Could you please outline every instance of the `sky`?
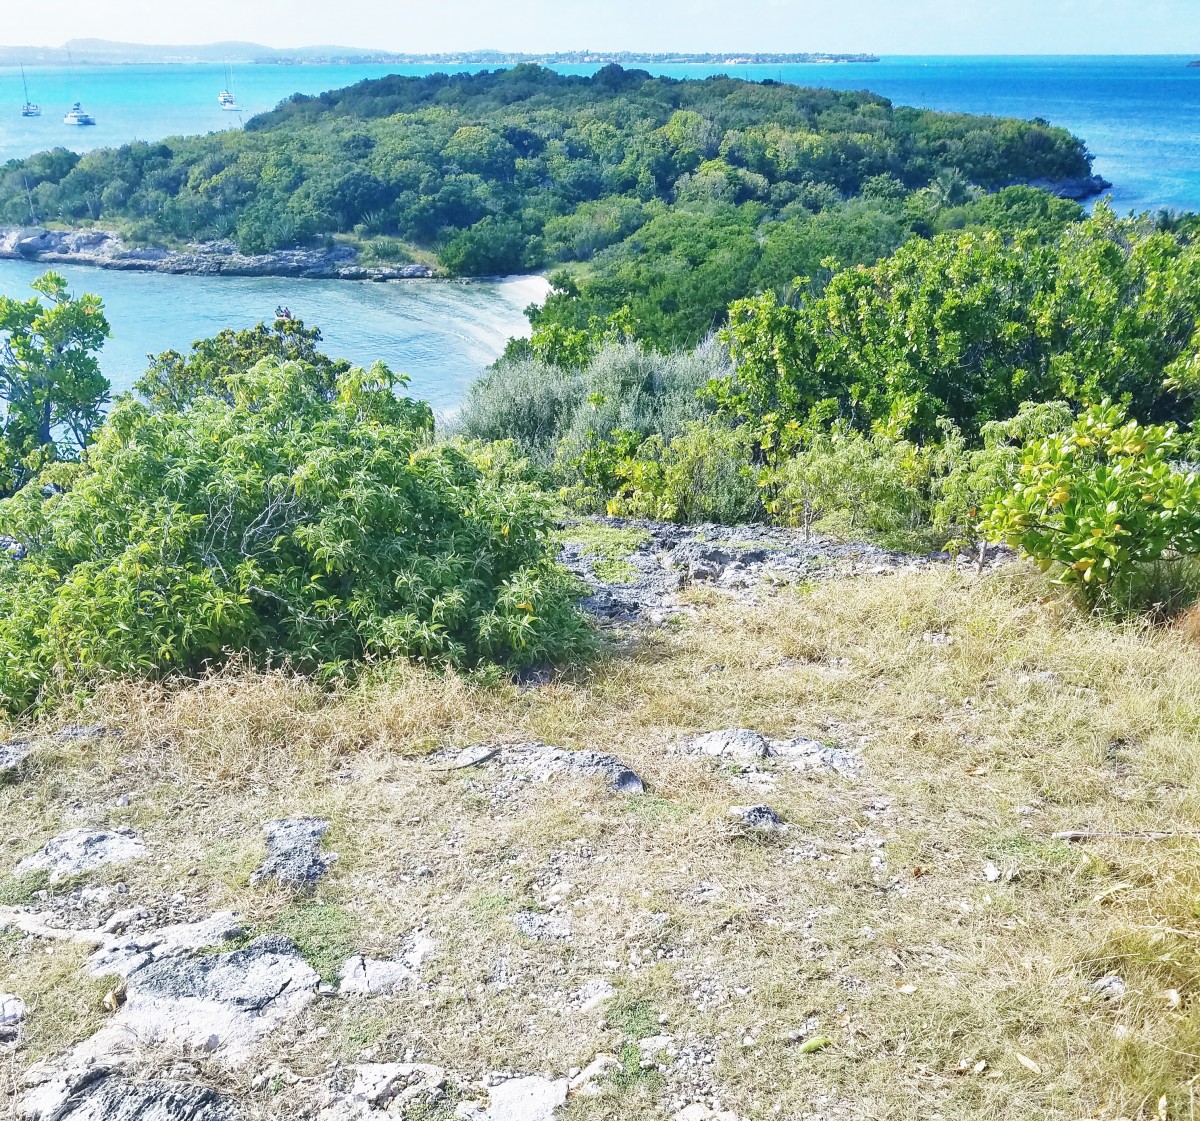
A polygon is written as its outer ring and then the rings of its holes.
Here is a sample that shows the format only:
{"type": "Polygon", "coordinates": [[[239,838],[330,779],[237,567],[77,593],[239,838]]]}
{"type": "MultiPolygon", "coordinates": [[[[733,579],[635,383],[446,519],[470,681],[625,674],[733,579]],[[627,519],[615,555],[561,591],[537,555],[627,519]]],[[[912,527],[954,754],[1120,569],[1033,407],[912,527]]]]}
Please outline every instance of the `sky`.
{"type": "Polygon", "coordinates": [[[198,43],[237,39],[284,47],[331,44],[420,52],[492,48],[533,52],[570,49],[668,51],[872,52],[882,54],[991,53],[1200,53],[1200,0],[593,0],[270,0],[209,0],[188,4],[170,0],[4,0],[5,13],[0,23],[0,44],[58,46],[68,38],[94,37],[145,43],[198,43]]]}

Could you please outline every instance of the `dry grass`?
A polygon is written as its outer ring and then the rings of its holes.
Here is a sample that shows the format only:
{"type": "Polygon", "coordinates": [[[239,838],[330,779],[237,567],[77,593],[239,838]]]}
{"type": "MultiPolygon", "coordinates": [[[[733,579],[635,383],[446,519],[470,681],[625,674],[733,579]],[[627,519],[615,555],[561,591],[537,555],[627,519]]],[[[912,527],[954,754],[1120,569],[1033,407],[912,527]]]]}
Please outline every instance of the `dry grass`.
{"type": "MultiPolygon", "coordinates": [[[[695,620],[646,635],[635,648],[552,685],[523,692],[399,666],[338,696],[286,677],[230,674],[187,688],[113,687],[82,707],[85,718],[119,724],[127,734],[43,753],[24,782],[0,789],[6,826],[0,855],[8,866],[59,830],[83,823],[135,824],[154,856],[119,873],[139,903],[182,892],[194,914],[232,906],[258,930],[288,930],[326,973],[349,946],[384,956],[413,928],[428,928],[439,946],[420,987],[386,1001],[320,1001],[271,1043],[270,1054],[304,1076],[361,1054],[396,1060],[408,1052],[471,1076],[493,1069],[562,1072],[659,1029],[715,1057],[705,1068],[645,1072],[629,1061],[600,1098],[573,1101],[570,1121],[655,1117],[709,1089],[746,1118],[963,1119],[1191,1118],[1200,1050],[1200,652],[1187,631],[1105,626],[1082,618],[1015,567],[982,579],[944,571],[822,584],[748,608],[700,595],[695,620]],[[618,752],[649,781],[653,794],[630,801],[564,778],[496,798],[494,769],[435,775],[418,758],[434,748],[512,737],[618,752]],[[861,780],[786,774],[765,794],[667,747],[687,732],[734,726],[801,733],[863,749],[867,765],[861,780]],[[261,821],[297,812],[327,816],[339,860],[312,900],[245,885],[261,853],[261,821]],[[574,938],[558,943],[526,941],[512,929],[516,911],[540,907],[563,880],[574,938]],[[734,838],[722,821],[730,804],[767,800],[792,826],[779,842],[734,838]],[[615,1001],[586,1015],[570,1010],[563,996],[597,975],[618,985],[615,1001]],[[1123,999],[1099,1000],[1089,986],[1109,972],[1124,978],[1123,999]],[[835,1045],[806,1055],[787,1035],[816,1030],[835,1045]],[[1102,834],[1082,846],[1052,839],[1067,828],[1102,834]],[[983,873],[990,860],[1006,875],[994,884],[983,873]]],[[[32,1020],[23,1062],[66,1045],[94,1017],[95,993],[60,982],[32,1020]]],[[[0,989],[43,992],[44,947],[0,940],[0,989]]],[[[294,1114],[312,1088],[251,1093],[249,1070],[228,1082],[255,1117],[294,1114]]]]}

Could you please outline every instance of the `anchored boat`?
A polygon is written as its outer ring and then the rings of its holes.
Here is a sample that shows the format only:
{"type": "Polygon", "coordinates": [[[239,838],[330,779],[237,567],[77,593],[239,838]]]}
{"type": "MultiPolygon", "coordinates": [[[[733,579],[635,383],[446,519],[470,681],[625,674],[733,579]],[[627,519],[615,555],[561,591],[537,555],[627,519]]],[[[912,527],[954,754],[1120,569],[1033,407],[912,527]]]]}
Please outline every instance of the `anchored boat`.
{"type": "Polygon", "coordinates": [[[25,98],[22,110],[22,117],[39,117],[41,114],[40,106],[30,100],[24,68],[22,64],[21,73],[25,98]]]}
{"type": "Polygon", "coordinates": [[[80,127],[97,125],[94,117],[82,109],[81,103],[77,102],[67,112],[64,116],[63,121],[64,125],[80,127]]]}

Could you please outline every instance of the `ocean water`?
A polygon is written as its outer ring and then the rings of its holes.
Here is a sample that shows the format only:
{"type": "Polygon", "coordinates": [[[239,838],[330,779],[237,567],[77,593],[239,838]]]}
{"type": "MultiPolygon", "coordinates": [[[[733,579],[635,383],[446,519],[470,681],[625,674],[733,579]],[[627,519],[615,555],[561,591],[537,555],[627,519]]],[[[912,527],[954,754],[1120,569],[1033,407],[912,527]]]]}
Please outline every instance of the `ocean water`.
{"type": "MultiPolygon", "coordinates": [[[[842,89],[870,89],[898,103],[949,111],[1045,118],[1084,138],[1095,158],[1095,169],[1115,184],[1110,199],[1120,212],[1153,209],[1200,210],[1200,68],[1188,68],[1188,56],[1032,57],[885,57],[880,63],[790,66],[646,66],[672,77],[702,77],[717,73],[842,89]]],[[[251,325],[283,303],[324,331],[329,351],[365,363],[378,357],[413,376],[413,391],[448,409],[479,370],[498,355],[506,338],[527,328],[521,309],[545,290],[541,281],[461,284],[420,282],[389,284],[226,278],[174,277],[66,269],[74,286],[103,295],[115,330],[101,361],[116,387],[125,388],[144,367],[144,354],[187,344],[224,326],[251,325]]],[[[23,95],[19,70],[0,67],[0,160],[19,158],[55,145],[85,148],[239,127],[247,115],[268,109],[296,91],[312,94],[393,72],[426,75],[439,67],[238,65],[232,83],[246,114],[222,113],[215,100],[226,79],[221,65],[27,67],[30,96],[44,108],[41,118],[21,118],[23,95]],[[99,121],[95,128],[75,129],[62,125],[62,113],[76,99],[99,121]]],[[[38,269],[25,263],[0,261],[0,294],[23,295],[38,269]]],[[[563,72],[592,73],[595,66],[559,67],[563,72]]]]}
{"type": "MultiPolygon", "coordinates": [[[[276,305],[286,304],[295,315],[322,330],[326,352],[366,366],[377,360],[412,378],[408,392],[430,402],[437,411],[450,412],[461,401],[467,385],[501,353],[508,338],[529,333],[523,308],[544,297],[547,285],[540,277],[525,277],[496,281],[410,281],[385,283],[264,278],[223,278],[115,272],[91,268],[53,266],[67,278],[74,292],[93,292],[102,297],[113,333],[101,353],[101,367],[117,393],[128,389],[146,368],[148,355],[171,349],[184,350],[194,340],[214,335],[225,327],[244,328],[272,318],[276,305]]],[[[30,262],[0,261],[0,294],[24,299],[32,295],[27,286],[47,267],[30,262]]]]}

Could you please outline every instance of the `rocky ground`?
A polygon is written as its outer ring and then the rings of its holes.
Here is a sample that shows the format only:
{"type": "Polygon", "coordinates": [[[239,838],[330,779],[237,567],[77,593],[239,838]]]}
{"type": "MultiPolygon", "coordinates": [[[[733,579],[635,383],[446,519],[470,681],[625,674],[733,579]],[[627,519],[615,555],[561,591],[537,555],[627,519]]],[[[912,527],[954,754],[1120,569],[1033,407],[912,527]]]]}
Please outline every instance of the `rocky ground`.
{"type": "Polygon", "coordinates": [[[127,246],[117,234],[101,230],[56,231],[40,227],[0,227],[0,259],[24,259],[50,264],[75,264],[116,270],[207,275],[251,276],[278,276],[317,279],[389,280],[433,277],[434,272],[429,266],[417,264],[398,266],[365,266],[358,263],[356,251],[347,245],[328,249],[293,249],[255,255],[242,254],[232,241],[194,243],[184,250],[127,246]]]}
{"type": "Polygon", "coordinates": [[[1180,678],[1200,662],[1186,643],[1146,634],[1108,643],[993,558],[985,571],[765,529],[687,528],[611,520],[565,528],[564,558],[592,584],[587,603],[617,641],[579,676],[533,675],[509,687],[401,667],[363,688],[334,696],[283,675],[236,675],[170,690],[118,688],[85,700],[76,724],[13,730],[0,762],[0,1107],[24,1121],[371,1121],[615,1121],[636,1118],[706,1121],[1176,1117],[1187,1052],[1167,1029],[1191,1014],[1192,974],[1163,962],[1176,948],[1161,939],[1143,956],[1127,933],[1148,920],[1181,932],[1195,922],[1153,894],[1186,863],[1174,841],[1156,842],[1161,869],[1128,847],[1149,820],[1166,837],[1194,815],[1195,757],[1177,747],[1200,717],[1200,700],[1180,678]],[[1084,635],[1092,643],[1086,672],[1074,662],[1084,635]],[[1090,686],[1098,674],[1119,684],[1109,696],[1090,686]]]}

